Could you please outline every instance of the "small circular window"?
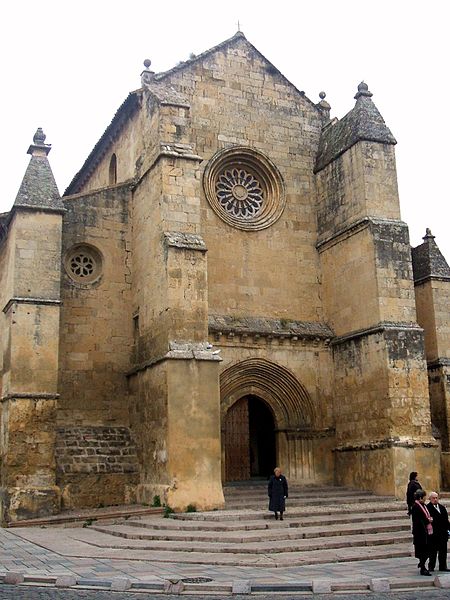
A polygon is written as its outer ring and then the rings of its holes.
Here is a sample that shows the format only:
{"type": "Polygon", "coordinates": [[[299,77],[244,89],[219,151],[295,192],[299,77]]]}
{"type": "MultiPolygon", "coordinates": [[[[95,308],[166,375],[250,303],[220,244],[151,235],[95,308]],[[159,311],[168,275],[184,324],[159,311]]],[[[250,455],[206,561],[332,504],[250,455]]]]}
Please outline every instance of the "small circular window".
{"type": "Polygon", "coordinates": [[[65,268],[67,273],[72,280],[80,284],[89,284],[94,282],[100,277],[102,270],[102,258],[100,252],[95,248],[86,244],[81,244],[71,248],[67,253],[65,261],[65,268]]]}

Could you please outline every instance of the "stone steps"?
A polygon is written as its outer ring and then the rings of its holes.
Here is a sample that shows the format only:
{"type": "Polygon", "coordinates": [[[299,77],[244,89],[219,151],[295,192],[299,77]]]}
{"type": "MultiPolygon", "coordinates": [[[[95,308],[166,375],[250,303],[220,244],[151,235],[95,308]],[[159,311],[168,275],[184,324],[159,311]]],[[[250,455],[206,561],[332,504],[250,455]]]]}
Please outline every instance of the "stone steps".
{"type": "Polygon", "coordinates": [[[117,542],[111,542],[111,536],[97,531],[89,531],[83,530],[83,542],[99,548],[112,548],[118,551],[123,559],[131,559],[153,561],[167,563],[200,564],[234,566],[272,567],[288,567],[313,564],[320,564],[394,558],[412,556],[412,547],[410,541],[372,545],[358,546],[346,544],[336,548],[321,547],[317,549],[311,548],[309,544],[305,551],[297,551],[265,553],[218,552],[196,552],[183,550],[173,551],[165,551],[145,541],[137,541],[131,544],[126,539],[116,538],[117,542]],[[87,539],[86,533],[92,534],[91,541],[87,539]]]}
{"type": "Polygon", "coordinates": [[[107,523],[93,523],[83,535],[84,542],[136,560],[198,564],[254,566],[289,566],[410,556],[412,548],[410,521],[406,514],[405,504],[387,496],[375,496],[368,492],[342,488],[292,485],[284,521],[277,521],[267,509],[266,482],[248,487],[241,485],[225,489],[226,510],[172,514],[170,519],[154,516],[138,516],[107,523]]]}
{"type": "Polygon", "coordinates": [[[406,527],[410,527],[409,519],[407,519],[405,510],[398,510],[395,503],[390,511],[374,511],[361,513],[349,512],[345,513],[340,508],[333,508],[319,515],[303,515],[303,517],[296,517],[289,513],[287,518],[282,522],[274,520],[273,516],[260,512],[255,515],[248,511],[247,517],[230,521],[213,521],[183,518],[159,519],[143,517],[127,520],[127,525],[138,528],[147,528],[160,531],[206,531],[217,532],[244,531],[256,531],[282,527],[283,523],[290,528],[301,527],[313,527],[319,525],[325,527],[342,524],[359,523],[377,521],[392,521],[402,519],[406,527]]]}
{"type": "MultiPolygon", "coordinates": [[[[410,533],[410,523],[404,518],[380,523],[363,522],[342,524],[339,528],[332,528],[321,526],[293,527],[289,525],[283,527],[284,521],[277,527],[262,530],[230,531],[222,531],[220,535],[220,543],[238,543],[261,542],[266,543],[270,541],[323,538],[329,537],[384,533],[385,532],[405,532],[410,533]]],[[[183,542],[217,542],[217,531],[180,530],[176,531],[146,528],[142,531],[128,523],[123,525],[94,525],[92,529],[101,532],[130,539],[176,541],[183,542]]]]}

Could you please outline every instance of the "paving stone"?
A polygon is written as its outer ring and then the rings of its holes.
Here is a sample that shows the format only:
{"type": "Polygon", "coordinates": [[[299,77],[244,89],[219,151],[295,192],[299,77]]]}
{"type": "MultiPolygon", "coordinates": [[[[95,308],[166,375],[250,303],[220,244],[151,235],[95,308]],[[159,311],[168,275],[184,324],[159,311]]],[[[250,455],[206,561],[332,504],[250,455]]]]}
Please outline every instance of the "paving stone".
{"type": "Polygon", "coordinates": [[[386,578],[373,578],[370,582],[370,589],[375,592],[389,592],[390,590],[390,584],[388,579],[386,578]]]}
{"type": "Polygon", "coordinates": [[[77,581],[76,577],[72,575],[64,575],[57,578],[55,584],[56,587],[61,588],[72,587],[76,585],[77,581]]]}
{"type": "Polygon", "coordinates": [[[330,579],[313,579],[312,584],[312,590],[314,594],[323,593],[331,593],[332,589],[331,584],[332,580],[330,579]]]}
{"type": "Polygon", "coordinates": [[[5,584],[9,584],[16,585],[24,582],[24,575],[23,573],[15,572],[7,572],[4,577],[4,580],[3,580],[5,584]]]}
{"type": "Polygon", "coordinates": [[[185,587],[183,582],[179,580],[180,581],[167,581],[164,583],[163,592],[166,594],[180,594],[184,591],[184,587],[185,587]]]}
{"type": "Polygon", "coordinates": [[[233,595],[238,594],[250,594],[252,589],[251,582],[246,580],[237,580],[232,582],[232,593],[233,595]]]}
{"type": "Polygon", "coordinates": [[[436,575],[434,579],[434,585],[439,588],[446,588],[444,589],[450,588],[450,575],[436,575]]]}
{"type": "Polygon", "coordinates": [[[126,578],[122,578],[116,577],[111,582],[111,591],[116,591],[118,592],[122,591],[126,591],[131,588],[131,583],[130,579],[126,578]]]}

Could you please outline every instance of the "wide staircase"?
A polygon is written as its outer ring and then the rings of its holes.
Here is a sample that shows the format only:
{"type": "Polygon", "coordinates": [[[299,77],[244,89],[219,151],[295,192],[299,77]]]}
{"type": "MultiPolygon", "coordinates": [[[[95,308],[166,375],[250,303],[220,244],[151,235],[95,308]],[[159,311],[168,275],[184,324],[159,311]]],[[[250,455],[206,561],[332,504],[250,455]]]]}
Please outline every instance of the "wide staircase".
{"type": "Polygon", "coordinates": [[[90,526],[93,545],[136,552],[136,556],[147,556],[150,560],[197,564],[212,564],[261,567],[285,567],[334,562],[356,561],[410,556],[412,549],[410,526],[404,503],[387,496],[375,496],[369,492],[333,487],[291,485],[284,521],[277,521],[267,509],[267,482],[251,482],[244,484],[227,485],[225,489],[226,510],[172,514],[170,519],[159,516],[132,517],[112,523],[95,523],[90,526]]]}

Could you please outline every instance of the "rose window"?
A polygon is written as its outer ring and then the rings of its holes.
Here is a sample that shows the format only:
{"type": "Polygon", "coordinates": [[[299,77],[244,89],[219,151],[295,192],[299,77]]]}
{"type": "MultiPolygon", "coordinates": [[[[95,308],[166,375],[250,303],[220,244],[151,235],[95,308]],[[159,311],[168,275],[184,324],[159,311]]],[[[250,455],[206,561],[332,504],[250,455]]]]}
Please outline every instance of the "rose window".
{"type": "Polygon", "coordinates": [[[85,244],[80,244],[71,248],[66,255],[65,262],[65,269],[70,278],[75,282],[81,284],[89,284],[94,282],[100,277],[102,269],[102,258],[100,252],[92,246],[85,244]]]}
{"type": "Polygon", "coordinates": [[[217,196],[220,203],[226,211],[235,216],[247,219],[255,216],[261,208],[263,201],[263,191],[258,181],[253,175],[242,169],[234,169],[230,170],[226,170],[219,178],[216,184],[217,196]]]}
{"type": "Polygon", "coordinates": [[[224,221],[231,226],[248,231],[264,229],[276,222],[283,212],[285,203],[284,186],[280,173],[272,162],[261,153],[253,149],[244,147],[233,147],[218,152],[211,160],[205,170],[203,177],[203,184],[207,200],[215,213],[224,221]]]}

